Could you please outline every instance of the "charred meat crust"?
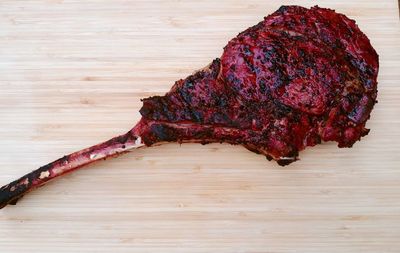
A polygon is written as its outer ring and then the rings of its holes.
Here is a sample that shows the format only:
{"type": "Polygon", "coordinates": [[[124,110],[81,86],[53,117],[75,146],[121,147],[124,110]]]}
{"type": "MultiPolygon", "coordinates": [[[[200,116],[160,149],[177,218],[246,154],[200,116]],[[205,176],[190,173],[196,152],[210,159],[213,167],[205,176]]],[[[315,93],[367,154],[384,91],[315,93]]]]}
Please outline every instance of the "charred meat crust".
{"type": "Polygon", "coordinates": [[[298,152],[309,146],[313,146],[325,141],[337,141],[339,147],[351,147],[355,142],[368,133],[365,124],[376,101],[377,90],[378,56],[367,38],[359,29],[354,21],[329,9],[314,7],[310,9],[297,6],[283,6],[274,13],[268,16],[260,23],[242,32],[228,43],[221,58],[215,60],[207,67],[184,79],[179,80],[166,95],[143,99],[143,106],[140,111],[149,128],[143,138],[148,145],[162,141],[181,141],[198,139],[198,142],[224,142],[243,145],[250,150],[274,159],[282,166],[297,160],[298,152]]]}

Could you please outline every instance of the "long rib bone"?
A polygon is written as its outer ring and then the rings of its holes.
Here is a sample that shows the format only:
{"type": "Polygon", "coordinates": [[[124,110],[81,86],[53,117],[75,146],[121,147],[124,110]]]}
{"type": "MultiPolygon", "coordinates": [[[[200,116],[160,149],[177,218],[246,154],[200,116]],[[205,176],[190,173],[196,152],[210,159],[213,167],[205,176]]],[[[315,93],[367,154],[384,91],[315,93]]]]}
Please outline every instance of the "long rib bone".
{"type": "Polygon", "coordinates": [[[124,134],[113,138],[107,141],[90,147],[65,156],[23,176],[7,185],[0,188],[0,209],[9,204],[14,204],[27,193],[62,175],[73,171],[81,167],[96,161],[121,154],[140,147],[144,146],[140,137],[135,135],[132,130],[124,134]]]}

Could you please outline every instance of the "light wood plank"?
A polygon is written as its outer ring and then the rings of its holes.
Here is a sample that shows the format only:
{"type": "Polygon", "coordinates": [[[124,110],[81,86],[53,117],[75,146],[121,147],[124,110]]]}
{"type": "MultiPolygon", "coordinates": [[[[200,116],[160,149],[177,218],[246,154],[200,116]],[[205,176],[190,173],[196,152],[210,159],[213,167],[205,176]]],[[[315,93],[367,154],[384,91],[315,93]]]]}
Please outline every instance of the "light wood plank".
{"type": "MultiPolygon", "coordinates": [[[[351,149],[339,149],[331,142],[301,152],[301,160],[284,169],[242,148],[226,145],[171,144],[136,151],[118,158],[96,164],[56,181],[32,193],[17,205],[0,211],[0,252],[272,252],[400,252],[400,27],[397,0],[331,1],[318,1],[318,5],[335,9],[357,20],[360,27],[369,37],[380,56],[379,101],[367,126],[373,130],[351,149]]],[[[140,98],[166,92],[175,81],[206,65],[215,57],[219,57],[226,42],[239,32],[256,23],[283,4],[315,5],[317,1],[230,1],[94,0],[88,1],[66,0],[1,0],[0,5],[0,185],[61,156],[104,140],[128,130],[139,118],[140,98]]]]}

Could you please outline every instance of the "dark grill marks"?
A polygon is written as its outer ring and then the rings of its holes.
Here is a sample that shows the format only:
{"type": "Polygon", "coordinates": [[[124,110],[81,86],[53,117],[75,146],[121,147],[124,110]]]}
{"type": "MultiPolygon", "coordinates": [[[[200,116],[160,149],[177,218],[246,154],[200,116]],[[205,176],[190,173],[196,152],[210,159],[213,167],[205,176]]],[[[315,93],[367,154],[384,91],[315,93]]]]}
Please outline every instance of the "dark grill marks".
{"type": "MultiPolygon", "coordinates": [[[[282,165],[295,161],[299,151],[308,146],[312,146],[324,141],[337,141],[339,145],[349,147],[367,132],[365,125],[376,99],[376,79],[378,71],[378,56],[366,37],[350,19],[331,10],[315,7],[308,9],[296,6],[282,6],[279,10],[265,18],[264,21],[242,32],[228,43],[220,60],[216,60],[208,67],[176,83],[172,90],[161,99],[157,97],[145,99],[141,112],[145,121],[158,122],[162,125],[175,123],[168,133],[180,136],[172,139],[201,139],[192,141],[215,142],[225,142],[245,145],[248,149],[265,155],[276,160],[282,165]],[[183,132],[178,126],[187,123],[193,124],[183,132]],[[214,131],[210,131],[210,127],[219,127],[214,131]]],[[[160,141],[166,139],[165,132],[158,126],[157,131],[160,141]]]]}

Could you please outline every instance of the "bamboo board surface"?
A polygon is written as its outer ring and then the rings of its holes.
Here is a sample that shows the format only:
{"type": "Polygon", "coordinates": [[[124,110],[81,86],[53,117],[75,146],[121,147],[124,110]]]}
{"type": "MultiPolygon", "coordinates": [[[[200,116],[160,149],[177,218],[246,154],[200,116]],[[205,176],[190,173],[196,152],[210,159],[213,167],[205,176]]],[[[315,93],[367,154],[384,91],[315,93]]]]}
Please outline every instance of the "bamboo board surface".
{"type": "Polygon", "coordinates": [[[228,145],[171,144],[138,150],[118,158],[104,161],[55,181],[25,197],[19,204],[0,211],[0,252],[275,252],[400,252],[400,30],[398,6],[396,0],[328,1],[157,1],[95,0],[89,1],[37,0],[17,1],[1,0],[0,8],[0,185],[4,184],[61,156],[107,139],[130,129],[139,118],[140,98],[166,93],[175,81],[188,75],[221,55],[223,46],[239,32],[256,23],[283,4],[318,5],[335,9],[356,20],[360,27],[369,37],[380,56],[379,100],[367,125],[371,132],[351,149],[338,149],[333,143],[326,143],[300,153],[301,160],[284,168],[242,148],[228,145]]]}

